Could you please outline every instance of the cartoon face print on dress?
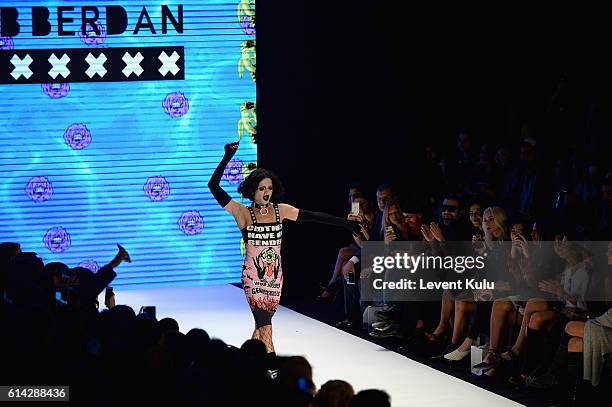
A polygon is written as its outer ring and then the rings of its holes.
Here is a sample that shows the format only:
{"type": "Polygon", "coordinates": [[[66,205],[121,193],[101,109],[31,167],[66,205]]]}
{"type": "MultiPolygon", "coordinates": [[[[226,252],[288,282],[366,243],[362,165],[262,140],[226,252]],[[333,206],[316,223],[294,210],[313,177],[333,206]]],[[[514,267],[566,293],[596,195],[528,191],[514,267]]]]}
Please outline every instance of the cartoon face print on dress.
{"type": "Polygon", "coordinates": [[[276,252],[272,247],[268,247],[261,252],[257,257],[253,258],[253,262],[258,274],[258,279],[263,279],[265,276],[269,278],[274,277],[272,278],[277,279],[280,268],[280,260],[276,252]]]}

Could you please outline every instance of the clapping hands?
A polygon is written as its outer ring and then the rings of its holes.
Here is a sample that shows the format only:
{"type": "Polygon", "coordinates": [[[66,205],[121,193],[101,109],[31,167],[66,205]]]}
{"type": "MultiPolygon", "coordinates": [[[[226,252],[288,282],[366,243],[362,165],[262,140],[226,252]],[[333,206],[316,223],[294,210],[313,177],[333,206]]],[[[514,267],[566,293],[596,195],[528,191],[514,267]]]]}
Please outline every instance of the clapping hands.
{"type": "Polygon", "coordinates": [[[425,224],[421,225],[421,232],[425,240],[429,242],[436,240],[440,242],[446,241],[441,228],[436,222],[431,222],[429,226],[425,224]]]}

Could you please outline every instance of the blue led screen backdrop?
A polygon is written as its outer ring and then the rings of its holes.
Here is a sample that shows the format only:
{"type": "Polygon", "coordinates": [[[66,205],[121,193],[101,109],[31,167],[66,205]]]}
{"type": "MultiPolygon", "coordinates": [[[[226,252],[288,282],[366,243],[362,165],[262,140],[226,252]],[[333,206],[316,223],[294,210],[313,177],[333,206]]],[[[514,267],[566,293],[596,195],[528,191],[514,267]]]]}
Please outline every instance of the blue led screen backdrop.
{"type": "MultiPolygon", "coordinates": [[[[236,187],[256,164],[255,1],[44,1],[0,2],[1,6],[18,10],[19,34],[0,37],[0,90],[5,102],[0,117],[0,241],[20,242],[23,251],[35,251],[45,262],[60,261],[71,267],[82,265],[95,271],[115,256],[117,242],[129,251],[133,262],[121,264],[114,285],[125,288],[171,285],[189,285],[237,282],[240,278],[242,261],[241,238],[234,221],[216,202],[205,185],[223,154],[224,144],[241,139],[239,150],[225,172],[221,185],[234,199],[241,200],[236,187]],[[48,9],[49,34],[35,36],[31,17],[42,8],[48,9]],[[95,7],[99,17],[82,31],[82,11],[85,5],[95,7]],[[114,20],[117,10],[106,11],[108,6],[118,6],[125,11],[127,27],[121,27],[121,19],[114,20]],[[125,32],[109,35],[118,28],[125,32]]],[[[5,23],[4,32],[13,29],[5,23]]],[[[10,19],[10,9],[3,17],[10,19]]]]}

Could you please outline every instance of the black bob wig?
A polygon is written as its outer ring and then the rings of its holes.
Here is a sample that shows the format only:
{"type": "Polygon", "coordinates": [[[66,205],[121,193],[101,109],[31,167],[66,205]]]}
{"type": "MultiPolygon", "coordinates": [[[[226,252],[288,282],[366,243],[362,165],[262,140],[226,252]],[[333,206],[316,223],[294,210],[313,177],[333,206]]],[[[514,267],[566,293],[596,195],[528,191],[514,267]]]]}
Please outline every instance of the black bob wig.
{"type": "Polygon", "coordinates": [[[256,191],[261,181],[266,178],[270,178],[273,186],[272,196],[277,198],[283,195],[285,191],[279,177],[272,171],[261,168],[257,168],[246,177],[240,184],[237,191],[244,197],[250,200],[253,200],[256,191]]]}

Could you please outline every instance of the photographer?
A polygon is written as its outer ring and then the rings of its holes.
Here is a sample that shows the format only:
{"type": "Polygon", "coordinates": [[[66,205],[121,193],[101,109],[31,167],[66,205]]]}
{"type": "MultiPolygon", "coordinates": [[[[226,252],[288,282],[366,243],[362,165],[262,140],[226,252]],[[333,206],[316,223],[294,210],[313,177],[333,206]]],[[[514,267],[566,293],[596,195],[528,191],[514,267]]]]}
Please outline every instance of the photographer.
{"type": "Polygon", "coordinates": [[[114,279],[117,275],[114,269],[124,261],[131,263],[131,259],[127,251],[121,245],[117,244],[118,251],[115,257],[95,274],[91,270],[80,267],[76,267],[72,269],[69,284],[72,288],[68,300],[68,305],[78,308],[82,312],[95,311],[97,306],[97,297],[114,279]]]}

